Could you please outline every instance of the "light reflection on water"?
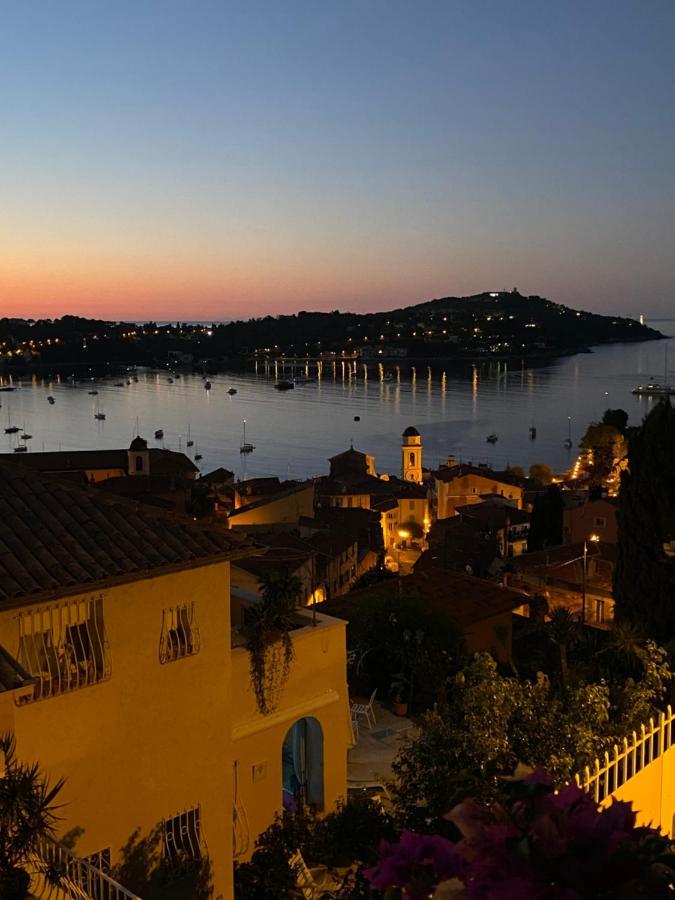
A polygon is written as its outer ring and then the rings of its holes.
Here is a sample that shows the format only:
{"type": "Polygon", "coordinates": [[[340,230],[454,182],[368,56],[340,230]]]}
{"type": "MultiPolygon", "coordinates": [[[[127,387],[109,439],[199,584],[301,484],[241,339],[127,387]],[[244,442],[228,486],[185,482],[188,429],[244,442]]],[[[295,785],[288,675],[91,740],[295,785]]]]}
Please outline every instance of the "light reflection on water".
{"type": "MultiPolygon", "coordinates": [[[[9,423],[31,432],[30,450],[85,449],[127,446],[138,428],[152,445],[202,454],[202,472],[223,465],[242,477],[270,474],[295,478],[326,473],[328,457],[346,448],[353,439],[355,446],[374,454],[379,471],[398,471],[401,431],[412,423],[422,433],[425,465],[434,466],[451,454],[464,460],[483,461],[499,466],[544,462],[561,471],[576,454],[564,448],[569,415],[571,419],[575,447],[588,422],[599,417],[607,406],[626,408],[632,424],[638,423],[654,402],[630,394],[635,384],[652,376],[663,381],[663,342],[611,345],[535,368],[501,362],[468,365],[463,371],[430,372],[421,364],[411,376],[394,372],[390,381],[380,379],[376,364],[369,364],[366,378],[362,366],[325,364],[321,382],[299,385],[284,394],[273,389],[274,377],[234,374],[211,376],[212,391],[205,390],[200,376],[183,375],[170,385],[166,374],[140,370],[137,383],[115,387],[116,378],[96,382],[97,396],[88,396],[92,384],[51,383],[34,378],[12,393],[0,393],[0,450],[11,453],[19,437],[3,434],[9,423]],[[239,455],[243,419],[247,421],[247,437],[257,448],[249,457],[239,455]],[[486,443],[485,437],[494,430],[500,438],[495,446],[486,443]],[[196,447],[186,449],[188,424],[196,447]],[[164,429],[164,442],[152,440],[157,428],[164,429]],[[93,417],[99,406],[107,420],[98,422],[93,417]],[[529,427],[537,427],[537,440],[529,440],[529,427]],[[231,386],[238,390],[233,398],[226,393],[231,386]],[[57,402],[49,406],[47,395],[52,394],[57,402]]],[[[674,383],[675,347],[670,340],[670,382],[674,383]]]]}

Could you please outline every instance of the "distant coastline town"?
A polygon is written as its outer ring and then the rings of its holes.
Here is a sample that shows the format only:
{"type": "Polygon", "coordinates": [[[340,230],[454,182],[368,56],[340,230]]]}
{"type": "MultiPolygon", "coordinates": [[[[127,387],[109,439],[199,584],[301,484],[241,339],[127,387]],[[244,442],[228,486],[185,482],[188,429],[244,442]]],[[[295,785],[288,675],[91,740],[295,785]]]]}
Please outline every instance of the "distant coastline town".
{"type": "Polygon", "coordinates": [[[192,366],[208,372],[250,368],[253,364],[288,360],[317,363],[334,358],[398,364],[405,367],[417,361],[446,364],[479,359],[545,359],[588,350],[593,345],[624,341],[642,341],[664,337],[656,330],[634,319],[601,315],[569,308],[537,296],[524,297],[515,289],[510,292],[491,292],[464,298],[444,298],[401,309],[371,314],[308,312],[225,323],[197,324],[120,323],[67,316],[54,320],[0,319],[0,366],[11,371],[91,367],[97,370],[128,365],[169,366],[192,366]]]}
{"type": "MultiPolygon", "coordinates": [[[[221,466],[202,473],[190,454],[149,444],[153,435],[137,433],[126,447],[0,454],[0,722],[16,737],[1,739],[6,779],[29,781],[36,796],[50,798],[39,838],[21,855],[20,879],[33,896],[48,896],[55,877],[67,896],[141,898],[382,897],[387,879],[382,847],[406,855],[405,842],[450,843],[447,812],[468,801],[483,815],[516,795],[550,797],[555,784],[569,803],[588,804],[594,818],[618,799],[634,802],[638,824],[668,831],[672,818],[663,771],[674,752],[670,648],[675,637],[673,500],[675,415],[664,383],[644,423],[629,423],[626,411],[611,407],[589,424],[566,472],[541,464],[499,468],[446,455],[440,466],[427,464],[424,427],[411,421],[400,436],[400,466],[382,472],[370,447],[347,442],[327,460],[325,474],[315,478],[243,477],[221,466]],[[13,756],[15,738],[23,757],[41,761],[29,778],[13,756]],[[75,837],[59,841],[49,815],[58,793],[59,831],[75,837]]],[[[3,391],[11,392],[16,374],[38,367],[119,367],[133,384],[135,365],[152,364],[179,377],[183,367],[207,373],[222,366],[266,365],[282,391],[294,388],[295,368],[338,358],[380,365],[425,360],[573,352],[598,342],[657,339],[662,335],[633,320],[599,317],[511,293],[432,303],[375,317],[314,314],[217,326],[129,326],[65,317],[55,322],[2,321],[3,391]]],[[[240,453],[253,452],[244,432],[240,453]]]]}

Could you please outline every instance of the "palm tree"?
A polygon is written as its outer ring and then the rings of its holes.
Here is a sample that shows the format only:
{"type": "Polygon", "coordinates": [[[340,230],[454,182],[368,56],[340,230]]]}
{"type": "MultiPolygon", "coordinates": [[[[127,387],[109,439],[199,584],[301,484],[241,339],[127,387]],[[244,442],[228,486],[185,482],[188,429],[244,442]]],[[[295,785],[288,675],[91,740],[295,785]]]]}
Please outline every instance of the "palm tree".
{"type": "Polygon", "coordinates": [[[579,626],[578,622],[570,610],[561,606],[553,609],[550,614],[550,620],[547,626],[549,637],[558,648],[560,660],[561,677],[563,684],[567,684],[569,673],[568,651],[578,638],[579,634],[579,626]]]}
{"type": "Polygon", "coordinates": [[[5,770],[0,780],[0,896],[6,900],[20,900],[28,896],[30,877],[26,868],[37,853],[41,842],[46,839],[53,840],[58,819],[54,802],[64,783],[61,779],[52,788],[41,773],[37,763],[27,764],[17,761],[15,755],[15,738],[11,735],[0,736],[0,759],[4,754],[5,770]]]}

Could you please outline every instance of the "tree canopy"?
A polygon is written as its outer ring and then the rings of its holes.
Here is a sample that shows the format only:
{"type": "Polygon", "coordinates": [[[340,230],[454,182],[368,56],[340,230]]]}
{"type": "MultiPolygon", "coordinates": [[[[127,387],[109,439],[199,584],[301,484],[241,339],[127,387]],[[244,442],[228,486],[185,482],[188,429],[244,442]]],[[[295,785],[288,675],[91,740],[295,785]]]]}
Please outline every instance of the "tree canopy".
{"type": "Polygon", "coordinates": [[[632,622],[646,633],[664,642],[675,638],[675,557],[672,552],[672,543],[675,539],[675,411],[668,400],[657,403],[640,428],[633,432],[629,441],[627,470],[622,473],[617,519],[618,527],[618,555],[614,585],[617,618],[632,622]]]}

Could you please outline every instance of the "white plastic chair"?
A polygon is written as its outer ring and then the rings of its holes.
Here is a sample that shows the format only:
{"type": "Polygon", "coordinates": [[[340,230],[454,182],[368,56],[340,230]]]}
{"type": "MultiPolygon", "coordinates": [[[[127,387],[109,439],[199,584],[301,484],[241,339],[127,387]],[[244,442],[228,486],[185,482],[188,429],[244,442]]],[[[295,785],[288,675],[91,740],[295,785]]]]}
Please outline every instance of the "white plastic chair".
{"type": "Polygon", "coordinates": [[[373,704],[377,693],[377,687],[371,695],[369,701],[366,703],[351,703],[351,711],[352,719],[356,720],[359,715],[365,716],[367,724],[370,729],[376,724],[376,717],[373,704]]]}
{"type": "Polygon", "coordinates": [[[325,867],[314,868],[310,869],[306,864],[300,850],[297,850],[289,860],[289,864],[295,873],[296,879],[296,885],[305,900],[318,900],[323,897],[334,897],[342,885],[337,881],[325,867]]]}
{"type": "Polygon", "coordinates": [[[352,712],[351,721],[352,736],[352,740],[353,746],[357,744],[359,737],[359,727],[358,720],[352,712]]]}

